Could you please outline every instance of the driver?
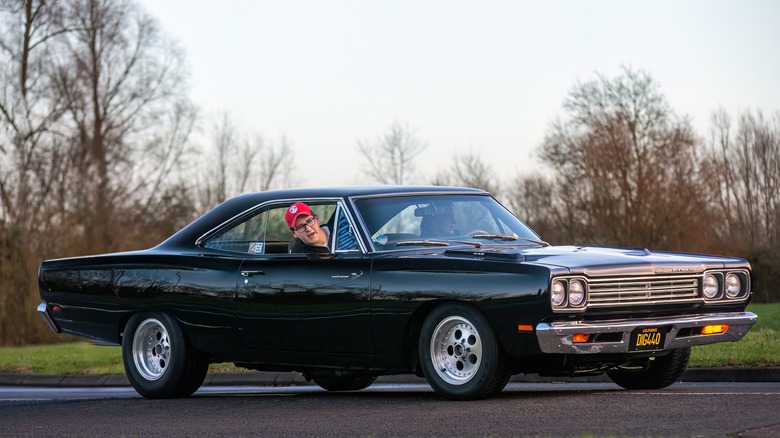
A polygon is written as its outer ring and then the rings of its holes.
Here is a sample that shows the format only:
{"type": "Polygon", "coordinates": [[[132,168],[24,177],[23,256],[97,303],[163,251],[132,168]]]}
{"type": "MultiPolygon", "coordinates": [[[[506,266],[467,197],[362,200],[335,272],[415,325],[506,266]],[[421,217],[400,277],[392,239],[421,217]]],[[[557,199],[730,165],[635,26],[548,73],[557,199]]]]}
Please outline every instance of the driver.
{"type": "Polygon", "coordinates": [[[446,212],[442,213],[438,213],[424,218],[421,224],[421,237],[438,236],[451,236],[456,234],[456,222],[453,214],[446,212]]]}

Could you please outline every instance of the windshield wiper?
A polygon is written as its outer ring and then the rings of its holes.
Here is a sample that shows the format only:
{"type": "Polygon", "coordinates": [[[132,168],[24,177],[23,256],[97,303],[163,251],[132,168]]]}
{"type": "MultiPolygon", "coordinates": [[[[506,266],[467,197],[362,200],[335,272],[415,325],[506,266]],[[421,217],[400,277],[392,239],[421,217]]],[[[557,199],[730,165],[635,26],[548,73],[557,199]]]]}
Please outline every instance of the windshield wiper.
{"type": "Polygon", "coordinates": [[[496,238],[508,240],[522,240],[542,246],[550,246],[550,244],[544,241],[522,237],[519,237],[515,235],[497,234],[480,234],[476,235],[473,235],[472,238],[481,239],[492,239],[496,238]]]}
{"type": "Polygon", "coordinates": [[[540,245],[545,247],[551,245],[547,242],[542,240],[532,239],[523,237],[519,238],[528,242],[540,245]]]}
{"type": "Polygon", "coordinates": [[[450,244],[446,242],[431,240],[411,240],[409,241],[405,241],[397,242],[395,246],[411,246],[415,245],[428,246],[449,246],[450,244]]]}
{"type": "Polygon", "coordinates": [[[477,235],[473,235],[470,237],[477,239],[491,239],[498,238],[508,240],[518,240],[518,236],[514,235],[500,234],[475,234],[477,235]]]}

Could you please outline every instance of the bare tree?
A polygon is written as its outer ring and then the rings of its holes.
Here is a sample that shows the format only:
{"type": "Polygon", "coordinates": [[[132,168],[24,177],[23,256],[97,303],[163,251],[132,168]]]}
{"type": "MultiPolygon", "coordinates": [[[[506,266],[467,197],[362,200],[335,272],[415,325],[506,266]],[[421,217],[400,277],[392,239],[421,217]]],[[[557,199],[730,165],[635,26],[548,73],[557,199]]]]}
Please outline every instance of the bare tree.
{"type": "Polygon", "coordinates": [[[455,154],[449,168],[439,171],[432,183],[435,185],[446,185],[472,187],[482,189],[495,195],[499,195],[499,186],[496,174],[492,167],[483,161],[482,156],[474,152],[455,154]]]}
{"type": "Polygon", "coordinates": [[[553,244],[560,244],[573,243],[565,240],[568,236],[561,232],[560,224],[564,223],[564,218],[560,217],[560,212],[564,210],[560,204],[560,200],[553,195],[555,186],[553,181],[540,174],[518,175],[511,184],[507,195],[510,199],[509,204],[514,213],[545,240],[553,244]]]}
{"type": "Polygon", "coordinates": [[[717,224],[724,224],[718,230],[721,238],[728,243],[723,249],[749,259],[754,267],[755,287],[759,300],[768,301],[780,297],[772,286],[780,280],[780,257],[777,252],[780,242],[780,112],[767,120],[760,111],[754,112],[747,111],[740,115],[735,130],[732,130],[732,118],[722,109],[713,114],[708,165],[706,175],[711,188],[716,210],[717,224]]]}
{"type": "Polygon", "coordinates": [[[111,228],[118,211],[118,205],[128,199],[128,194],[133,188],[127,181],[138,181],[138,157],[148,152],[142,145],[151,130],[157,128],[166,114],[172,113],[186,95],[183,56],[171,42],[162,36],[155,21],[129,0],[77,0],[70,3],[65,18],[73,30],[63,39],[56,90],[67,99],[68,147],[73,168],[80,170],[76,177],[79,182],[71,186],[78,189],[72,195],[74,211],[82,213],[81,222],[91,233],[94,239],[84,239],[84,251],[91,251],[90,242],[98,242],[102,249],[118,249],[122,244],[111,228]]]}
{"type": "Polygon", "coordinates": [[[36,273],[40,253],[47,250],[46,242],[56,242],[50,235],[51,225],[62,219],[50,210],[52,193],[67,170],[64,154],[57,147],[58,134],[55,128],[64,110],[64,101],[51,91],[51,65],[49,61],[53,41],[69,30],[62,24],[62,4],[30,0],[1,0],[0,5],[0,291],[0,345],[17,345],[45,337],[46,333],[37,326],[19,323],[33,318],[37,290],[36,273]]]}
{"type": "Polygon", "coordinates": [[[51,91],[51,67],[47,61],[50,51],[50,41],[67,31],[62,22],[62,10],[58,4],[51,5],[43,1],[19,1],[3,0],[0,4],[0,44],[0,128],[0,224],[12,224],[25,230],[37,226],[42,218],[41,209],[46,205],[45,200],[58,174],[63,174],[61,151],[54,147],[56,134],[53,129],[63,113],[65,102],[51,91]]]}
{"type": "Polygon", "coordinates": [[[396,121],[390,125],[388,132],[381,136],[373,143],[367,140],[360,140],[357,144],[357,149],[363,156],[368,165],[366,176],[375,182],[383,184],[394,184],[401,185],[407,183],[414,175],[415,168],[414,159],[426,148],[426,144],[422,142],[417,138],[414,130],[396,121]]]}
{"type": "Polygon", "coordinates": [[[707,209],[703,188],[698,178],[696,139],[688,120],[677,118],[648,74],[625,68],[623,75],[613,80],[600,76],[599,80],[575,86],[563,104],[567,117],[552,124],[540,149],[540,157],[549,167],[554,179],[552,196],[560,201],[553,204],[556,213],[548,219],[554,222],[562,240],[600,244],[660,247],[674,249],[700,249],[707,244],[706,225],[697,220],[707,209]]]}
{"type": "Polygon", "coordinates": [[[0,313],[0,344],[19,344],[43,337],[35,324],[28,326],[18,321],[34,321],[34,303],[37,298],[36,268],[41,258],[146,246],[154,232],[149,231],[147,217],[162,218],[158,206],[172,204],[177,215],[185,212],[175,208],[184,187],[173,181],[192,125],[194,111],[187,101],[181,54],[158,31],[154,22],[131,1],[83,0],[64,2],[0,0],[0,260],[0,289],[15,292],[1,295],[0,313]]]}
{"type": "Polygon", "coordinates": [[[259,133],[248,135],[242,133],[233,121],[229,113],[223,112],[213,126],[211,137],[211,149],[204,152],[209,156],[213,156],[213,160],[207,160],[207,169],[203,172],[206,177],[199,181],[200,189],[197,211],[204,211],[232,196],[248,191],[263,191],[288,185],[294,183],[294,172],[295,168],[293,148],[285,136],[281,136],[278,141],[268,141],[259,133]]]}

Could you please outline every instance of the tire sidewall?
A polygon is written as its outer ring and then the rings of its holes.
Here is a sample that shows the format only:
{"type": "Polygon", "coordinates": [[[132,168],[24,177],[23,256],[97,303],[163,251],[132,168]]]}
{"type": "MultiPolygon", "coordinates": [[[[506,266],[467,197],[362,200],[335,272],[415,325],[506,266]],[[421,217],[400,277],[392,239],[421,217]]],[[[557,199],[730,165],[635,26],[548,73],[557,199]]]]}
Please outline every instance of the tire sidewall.
{"type": "Polygon", "coordinates": [[[129,381],[139,394],[148,398],[165,398],[173,396],[175,390],[178,386],[183,374],[186,347],[183,335],[177,323],[169,315],[162,313],[139,313],[132,316],[126,325],[122,344],[122,355],[125,371],[129,381]],[[139,372],[134,360],[133,349],[133,344],[138,327],[146,320],[155,319],[162,323],[167,331],[170,338],[170,352],[169,363],[162,375],[157,380],[148,380],[139,372]]]}
{"type": "Polygon", "coordinates": [[[687,367],[691,353],[691,347],[682,348],[674,350],[667,355],[659,358],[650,364],[649,369],[638,372],[619,370],[608,371],[607,374],[614,383],[626,389],[633,390],[661,389],[670,386],[678,380],[687,367]]]}
{"type": "Polygon", "coordinates": [[[418,352],[423,372],[430,386],[438,393],[447,398],[455,400],[467,400],[481,398],[488,395],[490,382],[497,370],[499,358],[499,348],[492,328],[486,319],[476,308],[460,303],[448,303],[436,307],[428,316],[422,326],[418,352]],[[430,352],[433,333],[437,326],[445,319],[454,316],[461,317],[469,321],[478,332],[482,346],[482,355],[479,367],[474,376],[468,381],[462,384],[454,384],[444,381],[437,372],[433,363],[430,352]]]}

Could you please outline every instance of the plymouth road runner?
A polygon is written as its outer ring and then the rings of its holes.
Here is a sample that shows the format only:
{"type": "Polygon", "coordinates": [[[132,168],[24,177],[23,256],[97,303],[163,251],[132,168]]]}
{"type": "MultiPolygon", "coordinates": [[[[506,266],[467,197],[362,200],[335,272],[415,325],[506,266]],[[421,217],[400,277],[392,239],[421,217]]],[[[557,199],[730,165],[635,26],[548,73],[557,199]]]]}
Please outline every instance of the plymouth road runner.
{"type": "Polygon", "coordinates": [[[54,331],[121,346],[127,377],[138,392],[148,398],[188,397],[202,385],[210,363],[228,362],[254,370],[297,371],[329,391],[360,390],[370,385],[377,376],[408,373],[425,377],[433,389],[446,398],[460,400],[484,398],[501,391],[514,373],[535,373],[557,377],[606,373],[617,384],[628,389],[662,388],[673,384],[687,367],[692,346],[740,340],[756,321],[756,315],[745,311],[751,296],[751,269],[747,261],[734,257],[586,246],[551,246],[488,193],[468,188],[384,186],[281,190],[242,195],[222,203],[157,246],[146,250],[43,261],[39,270],[40,314],[54,331]],[[329,233],[328,247],[306,247],[297,253],[285,215],[295,202],[305,202],[329,233]]]}

